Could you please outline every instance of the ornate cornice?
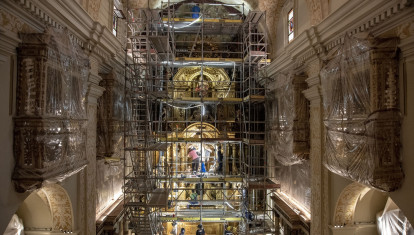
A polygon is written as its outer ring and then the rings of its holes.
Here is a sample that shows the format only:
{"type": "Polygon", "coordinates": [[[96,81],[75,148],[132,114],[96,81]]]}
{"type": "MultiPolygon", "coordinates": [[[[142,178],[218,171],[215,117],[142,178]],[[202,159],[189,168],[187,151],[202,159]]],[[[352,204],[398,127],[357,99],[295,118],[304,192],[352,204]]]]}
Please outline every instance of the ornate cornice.
{"type": "Polygon", "coordinates": [[[299,35],[288,45],[284,49],[280,50],[273,61],[266,69],[268,76],[287,71],[301,66],[308,60],[316,56],[323,59],[327,52],[343,43],[345,33],[352,35],[364,32],[369,32],[375,36],[379,36],[403,23],[412,21],[414,17],[414,8],[407,0],[391,1],[384,0],[378,1],[367,1],[351,0],[346,2],[343,6],[323,20],[319,25],[311,27],[299,35]]]}
{"type": "Polygon", "coordinates": [[[66,0],[49,1],[29,0],[5,0],[4,6],[7,11],[13,12],[13,15],[20,16],[21,19],[32,28],[38,32],[42,32],[45,26],[60,28],[68,28],[72,38],[83,48],[88,52],[99,56],[104,61],[107,63],[111,62],[114,58],[119,57],[119,49],[123,47],[120,42],[106,27],[95,21],[82,9],[77,2],[66,0]]]}

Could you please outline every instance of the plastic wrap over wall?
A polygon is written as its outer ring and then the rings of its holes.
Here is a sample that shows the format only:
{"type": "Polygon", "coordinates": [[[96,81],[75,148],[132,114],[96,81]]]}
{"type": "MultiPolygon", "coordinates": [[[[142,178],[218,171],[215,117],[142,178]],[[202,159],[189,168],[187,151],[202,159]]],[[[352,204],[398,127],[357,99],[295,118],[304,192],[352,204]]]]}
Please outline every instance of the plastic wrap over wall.
{"type": "Polygon", "coordinates": [[[97,215],[109,206],[122,194],[123,178],[123,165],[120,161],[114,162],[108,162],[102,159],[97,161],[97,168],[96,172],[97,172],[96,178],[97,186],[97,198],[96,202],[97,204],[96,210],[97,215]]]}
{"type": "Polygon", "coordinates": [[[123,75],[117,74],[111,76],[117,76],[117,79],[112,78],[102,80],[100,85],[106,89],[102,97],[99,98],[98,103],[98,115],[97,138],[98,136],[97,145],[97,155],[104,157],[114,157],[119,158],[123,147],[123,123],[124,115],[123,117],[124,109],[124,85],[118,81],[123,79],[123,75]]]}
{"type": "Polygon", "coordinates": [[[282,192],[292,197],[309,211],[310,211],[311,195],[311,182],[310,165],[309,161],[304,161],[303,163],[294,165],[286,166],[281,165],[276,172],[276,176],[280,183],[282,192]]]}
{"type": "Polygon", "coordinates": [[[3,235],[19,235],[24,234],[24,227],[22,219],[21,219],[15,214],[14,214],[11,219],[3,235]]]}
{"type": "Polygon", "coordinates": [[[306,89],[306,84],[303,77],[290,75],[280,75],[276,81],[277,87],[274,91],[271,98],[270,113],[267,114],[270,121],[270,135],[268,139],[268,150],[269,154],[273,155],[277,161],[283,165],[287,166],[301,163],[308,158],[309,150],[309,140],[308,107],[307,102],[302,93],[303,90],[306,89]]]}
{"type": "Polygon", "coordinates": [[[85,101],[89,68],[89,61],[81,49],[66,30],[59,30],[50,28],[44,33],[21,35],[22,41],[18,49],[18,70],[16,115],[15,120],[15,157],[17,162],[13,178],[16,182],[17,190],[21,191],[32,190],[39,187],[43,182],[53,179],[60,179],[64,176],[77,171],[86,164],[85,150],[86,134],[86,118],[85,101]]]}
{"type": "Polygon", "coordinates": [[[18,115],[31,116],[54,117],[58,117],[80,119],[86,119],[85,102],[85,96],[87,88],[87,81],[89,73],[89,61],[83,51],[72,38],[66,30],[60,30],[52,28],[48,28],[45,33],[31,34],[21,34],[22,42],[18,49],[20,57],[19,78],[19,85],[18,89],[19,95],[17,109],[18,115]],[[42,64],[37,63],[36,59],[42,60],[42,64]]]}
{"type": "Polygon", "coordinates": [[[404,215],[400,209],[396,209],[394,210],[390,210],[385,213],[380,217],[378,217],[377,222],[378,229],[381,235],[414,235],[414,230],[407,218],[404,215]]]}
{"type": "Polygon", "coordinates": [[[324,112],[324,122],[326,129],[326,147],[324,159],[325,166],[332,172],[370,186],[387,191],[391,191],[397,188],[402,177],[402,173],[399,163],[399,137],[400,119],[396,104],[390,105],[389,101],[397,99],[395,69],[397,63],[392,58],[392,54],[395,58],[395,45],[378,46],[359,39],[346,36],[343,45],[321,71],[324,112]],[[387,95],[391,97],[388,101],[384,99],[387,95]],[[385,67],[389,67],[389,71],[383,71],[385,67]]]}

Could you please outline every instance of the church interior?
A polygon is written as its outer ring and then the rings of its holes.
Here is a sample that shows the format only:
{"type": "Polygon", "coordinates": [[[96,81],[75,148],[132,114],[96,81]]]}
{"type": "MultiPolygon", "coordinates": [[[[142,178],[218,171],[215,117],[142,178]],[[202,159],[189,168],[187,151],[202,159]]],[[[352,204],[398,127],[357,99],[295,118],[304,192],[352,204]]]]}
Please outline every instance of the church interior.
{"type": "Polygon", "coordinates": [[[0,86],[1,154],[0,231],[7,235],[90,234],[109,235],[179,235],[190,234],[243,235],[247,234],[304,235],[414,235],[414,170],[414,104],[414,80],[414,0],[190,0],[0,0],[0,86]]]}

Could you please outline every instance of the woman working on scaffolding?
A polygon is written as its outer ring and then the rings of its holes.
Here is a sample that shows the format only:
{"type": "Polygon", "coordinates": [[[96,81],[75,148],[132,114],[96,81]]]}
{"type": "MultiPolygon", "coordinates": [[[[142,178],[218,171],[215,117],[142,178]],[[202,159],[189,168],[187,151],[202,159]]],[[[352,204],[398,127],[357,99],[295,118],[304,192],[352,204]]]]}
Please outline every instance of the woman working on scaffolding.
{"type": "Polygon", "coordinates": [[[190,147],[188,150],[188,156],[192,158],[192,171],[195,176],[197,173],[200,161],[200,157],[198,153],[195,148],[196,147],[190,147]]]}

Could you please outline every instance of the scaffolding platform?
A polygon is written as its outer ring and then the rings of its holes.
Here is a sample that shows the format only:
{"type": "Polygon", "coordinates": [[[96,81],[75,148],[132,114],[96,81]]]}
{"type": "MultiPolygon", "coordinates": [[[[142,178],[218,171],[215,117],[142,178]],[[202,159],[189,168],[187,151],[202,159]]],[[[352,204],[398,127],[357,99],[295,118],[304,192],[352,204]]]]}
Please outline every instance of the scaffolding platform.
{"type": "Polygon", "coordinates": [[[164,17],[162,19],[164,23],[171,22],[183,22],[200,23],[198,24],[205,23],[236,23],[240,24],[244,22],[240,19],[223,19],[215,18],[207,19],[209,18],[203,19],[199,19],[201,18],[196,19],[192,18],[168,18],[164,17]]]}
{"type": "Polygon", "coordinates": [[[263,181],[247,181],[247,185],[248,189],[276,189],[280,188],[280,184],[274,182],[269,179],[267,179],[263,181]]]}
{"type": "Polygon", "coordinates": [[[240,222],[244,219],[240,216],[241,217],[233,216],[224,216],[210,217],[202,216],[202,220],[200,220],[200,216],[164,216],[160,218],[161,221],[166,222],[171,222],[175,221],[180,222],[201,222],[199,221],[208,222],[220,222],[224,223],[231,222],[240,222]]]}
{"type": "MultiPolygon", "coordinates": [[[[265,140],[261,139],[256,140],[254,139],[250,139],[244,138],[243,141],[243,143],[250,145],[263,145],[265,144],[265,140]]],[[[264,135],[264,132],[263,133],[264,135]]]]}
{"type": "Polygon", "coordinates": [[[262,102],[266,101],[265,100],[265,96],[263,95],[249,95],[243,98],[244,103],[245,102],[249,102],[249,101],[253,103],[262,102]]]}
{"type": "MultiPolygon", "coordinates": [[[[243,140],[240,138],[232,138],[228,137],[218,138],[187,138],[173,137],[169,137],[167,138],[160,138],[159,140],[163,142],[170,143],[178,143],[197,142],[209,143],[226,142],[232,141],[235,142],[239,142],[243,140]]],[[[232,132],[227,132],[230,133],[232,132]]]]}
{"type": "Polygon", "coordinates": [[[185,61],[192,62],[190,61],[197,62],[231,62],[240,63],[244,61],[240,58],[212,58],[206,57],[202,58],[198,57],[176,57],[175,61],[185,61]]]}
{"type": "Polygon", "coordinates": [[[184,177],[176,176],[171,179],[174,182],[194,183],[211,183],[230,182],[243,182],[243,180],[242,176],[213,176],[193,177],[184,177]]]}
{"type": "Polygon", "coordinates": [[[173,100],[167,100],[165,99],[162,101],[167,102],[173,104],[186,103],[184,104],[203,103],[207,103],[205,104],[214,103],[226,103],[230,104],[235,103],[239,103],[243,101],[243,99],[239,98],[228,98],[208,97],[182,97],[180,98],[176,98],[173,100]]]}
{"type": "Polygon", "coordinates": [[[159,142],[159,143],[152,144],[146,147],[135,147],[125,148],[126,151],[166,151],[168,146],[168,143],[159,142]]]}

